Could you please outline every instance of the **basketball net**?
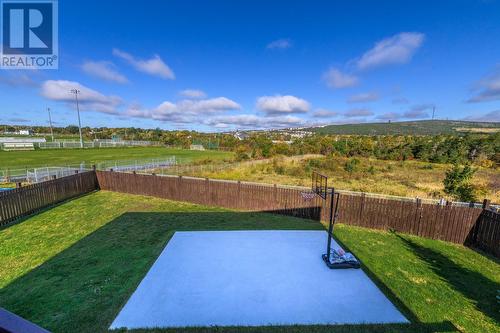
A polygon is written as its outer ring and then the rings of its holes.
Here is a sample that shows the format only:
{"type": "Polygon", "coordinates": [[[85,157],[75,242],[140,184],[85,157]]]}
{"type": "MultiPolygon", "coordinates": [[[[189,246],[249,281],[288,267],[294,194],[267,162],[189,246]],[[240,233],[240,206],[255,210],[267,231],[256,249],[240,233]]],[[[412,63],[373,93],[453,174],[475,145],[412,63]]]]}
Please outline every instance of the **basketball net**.
{"type": "Polygon", "coordinates": [[[310,201],[315,198],[316,194],[315,192],[309,191],[307,192],[301,192],[302,199],[306,201],[310,201]]]}

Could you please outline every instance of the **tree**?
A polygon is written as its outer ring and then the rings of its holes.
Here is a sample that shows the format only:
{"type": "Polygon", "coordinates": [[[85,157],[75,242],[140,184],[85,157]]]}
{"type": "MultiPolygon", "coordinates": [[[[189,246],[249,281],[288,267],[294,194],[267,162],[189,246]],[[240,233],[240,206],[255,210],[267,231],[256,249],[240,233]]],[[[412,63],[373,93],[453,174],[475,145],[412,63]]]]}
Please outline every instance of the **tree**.
{"type": "Polygon", "coordinates": [[[472,178],[476,171],[468,165],[462,166],[455,164],[451,169],[446,172],[445,180],[443,180],[444,188],[444,192],[454,197],[455,199],[466,202],[471,202],[476,201],[475,190],[474,186],[471,182],[472,178]]]}
{"type": "Polygon", "coordinates": [[[74,125],[70,125],[65,128],[65,129],[67,133],[72,134],[78,134],[79,132],[79,127],[74,125]]]}

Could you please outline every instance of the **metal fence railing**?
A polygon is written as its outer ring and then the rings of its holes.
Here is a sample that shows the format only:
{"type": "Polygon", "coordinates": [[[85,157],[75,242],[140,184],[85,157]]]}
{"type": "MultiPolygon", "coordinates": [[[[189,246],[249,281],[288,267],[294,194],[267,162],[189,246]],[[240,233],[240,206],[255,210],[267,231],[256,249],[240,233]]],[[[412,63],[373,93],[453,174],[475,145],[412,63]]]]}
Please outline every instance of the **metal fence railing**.
{"type": "Polygon", "coordinates": [[[27,170],[26,177],[26,181],[31,184],[47,181],[54,178],[59,178],[72,175],[77,173],[91,170],[90,168],[86,168],[84,163],[78,166],[56,167],[52,167],[36,168],[27,170]]]}
{"type": "MultiPolygon", "coordinates": [[[[74,174],[80,172],[92,170],[93,164],[83,162],[79,164],[70,164],[62,166],[44,166],[32,168],[16,169],[8,169],[0,170],[0,182],[26,182],[31,184],[41,182],[52,179],[54,176],[57,178],[74,174]]],[[[112,169],[117,171],[128,172],[134,171],[153,172],[160,169],[169,168],[176,165],[178,161],[175,156],[170,156],[165,158],[132,160],[121,160],[103,161],[95,164],[96,170],[108,170],[112,169]]]]}
{"type": "Polygon", "coordinates": [[[163,168],[168,168],[177,165],[177,160],[175,156],[171,156],[171,157],[160,159],[134,160],[126,160],[106,161],[96,164],[96,170],[108,170],[112,169],[116,171],[128,172],[133,171],[152,171],[163,168]]]}
{"type": "MultiPolygon", "coordinates": [[[[160,142],[150,141],[123,140],[116,141],[110,140],[95,140],[93,141],[86,141],[82,144],[84,148],[99,148],[122,147],[152,146],[158,146],[162,144],[160,142]]],[[[46,142],[34,143],[35,147],[42,149],[74,149],[81,148],[81,145],[79,141],[58,140],[54,142],[46,142]]]]}

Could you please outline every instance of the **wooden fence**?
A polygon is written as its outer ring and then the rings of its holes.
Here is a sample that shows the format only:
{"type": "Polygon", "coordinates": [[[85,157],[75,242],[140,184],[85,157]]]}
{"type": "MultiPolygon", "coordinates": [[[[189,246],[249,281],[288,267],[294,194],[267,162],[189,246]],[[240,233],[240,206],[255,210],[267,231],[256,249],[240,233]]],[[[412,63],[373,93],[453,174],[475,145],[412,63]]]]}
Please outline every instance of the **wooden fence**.
{"type": "MultiPolygon", "coordinates": [[[[152,196],[168,199],[249,211],[262,211],[318,220],[328,221],[330,197],[325,200],[315,197],[310,200],[305,200],[301,193],[304,189],[272,185],[214,180],[176,176],[161,176],[105,171],[91,171],[0,193],[0,225],[8,223],[21,216],[29,214],[39,209],[76,196],[98,189],[134,194],[152,196]]],[[[477,247],[500,257],[500,214],[482,208],[431,204],[423,203],[419,200],[411,201],[341,193],[339,197],[339,222],[369,228],[395,231],[477,247]]]]}
{"type": "Polygon", "coordinates": [[[101,189],[106,190],[134,194],[153,196],[166,199],[189,202],[199,204],[251,211],[265,211],[319,220],[321,212],[326,219],[326,211],[322,209],[323,200],[314,197],[311,201],[304,201],[299,190],[292,188],[262,184],[250,184],[238,182],[212,180],[178,176],[158,176],[139,174],[102,171],[97,171],[97,176],[101,189]]]}
{"type": "Polygon", "coordinates": [[[500,214],[487,210],[483,210],[476,223],[472,229],[468,239],[465,242],[466,245],[478,248],[484,251],[495,255],[496,257],[500,258],[500,214]]]}
{"type": "MultiPolygon", "coordinates": [[[[499,214],[479,208],[448,205],[426,204],[419,200],[411,201],[373,197],[366,195],[339,194],[339,222],[369,228],[387,230],[391,229],[400,232],[462,244],[466,244],[481,248],[491,253],[500,254],[500,238],[499,214]],[[470,236],[475,232],[475,237],[470,236]]],[[[303,200],[300,189],[286,187],[184,177],[170,177],[98,171],[97,176],[101,189],[134,194],[148,195],[167,199],[190,202],[207,205],[253,211],[263,211],[327,221],[328,217],[330,198],[324,201],[317,197],[310,201],[303,200]]]]}
{"type": "Polygon", "coordinates": [[[31,185],[7,191],[0,192],[0,226],[7,224],[21,217],[32,213],[43,208],[57,203],[98,189],[97,179],[94,171],[90,171],[31,185]]]}

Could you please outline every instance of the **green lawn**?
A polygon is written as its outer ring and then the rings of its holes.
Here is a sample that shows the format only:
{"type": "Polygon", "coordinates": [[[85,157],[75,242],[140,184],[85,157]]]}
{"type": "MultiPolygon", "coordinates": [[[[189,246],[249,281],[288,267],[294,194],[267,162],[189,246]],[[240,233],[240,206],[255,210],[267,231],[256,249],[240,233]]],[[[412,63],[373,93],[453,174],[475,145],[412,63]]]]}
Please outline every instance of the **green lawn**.
{"type": "MultiPolygon", "coordinates": [[[[54,332],[106,332],[108,327],[176,230],[301,229],[322,229],[322,225],[314,221],[262,213],[241,212],[145,197],[101,191],[59,205],[0,231],[0,306],[16,313],[54,332]]],[[[244,328],[196,328],[181,330],[150,330],[146,332],[323,332],[479,332],[499,332],[499,309],[495,299],[496,290],[500,288],[500,267],[499,262],[464,247],[420,238],[339,225],[336,230],[337,238],[360,258],[364,265],[364,269],[386,294],[411,321],[412,325],[307,326],[244,328]]]]}
{"type": "Polygon", "coordinates": [[[127,148],[107,148],[85,149],[59,149],[24,151],[0,151],[0,170],[8,168],[27,168],[49,166],[62,166],[70,164],[79,164],[84,161],[89,166],[95,163],[110,160],[127,160],[155,158],[165,158],[173,155],[187,161],[194,161],[204,159],[209,159],[218,160],[232,157],[232,152],[214,151],[198,151],[175,149],[171,149],[163,147],[129,147],[127,148]]]}

